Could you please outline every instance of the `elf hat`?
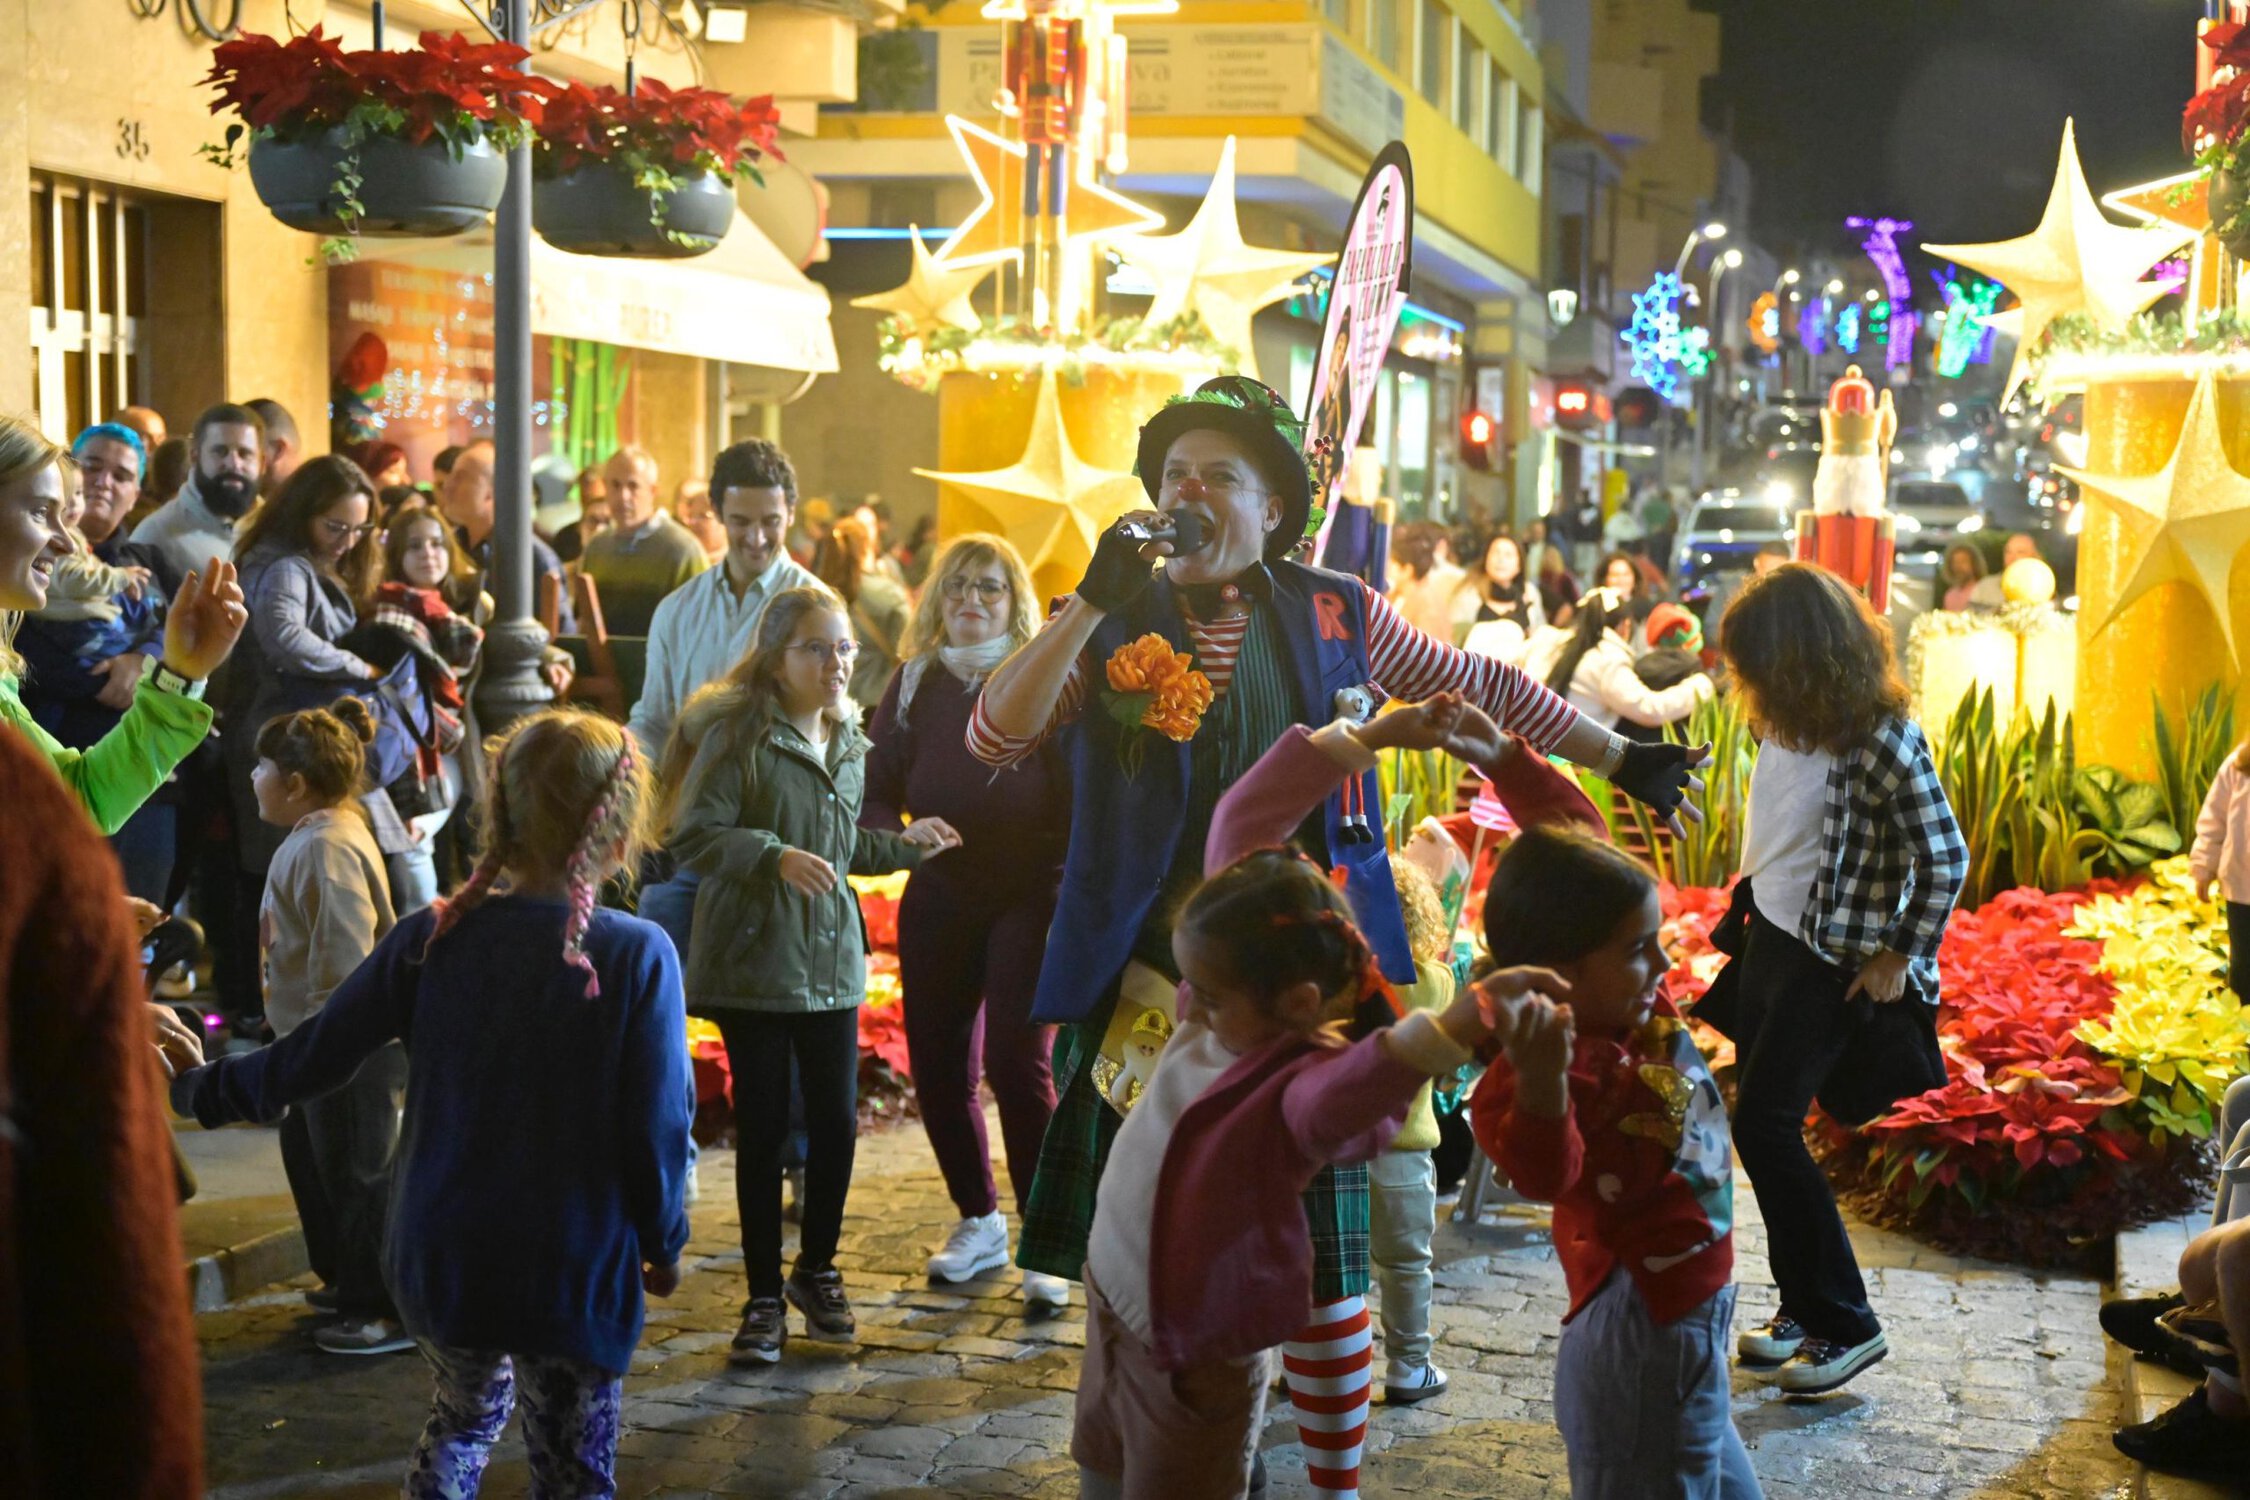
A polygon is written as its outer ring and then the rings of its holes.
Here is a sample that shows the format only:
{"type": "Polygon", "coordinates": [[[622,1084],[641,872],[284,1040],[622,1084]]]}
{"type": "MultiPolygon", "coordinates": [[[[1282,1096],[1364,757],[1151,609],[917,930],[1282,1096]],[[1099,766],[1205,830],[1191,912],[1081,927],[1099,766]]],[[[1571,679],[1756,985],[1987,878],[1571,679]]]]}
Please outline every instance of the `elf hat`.
{"type": "Polygon", "coordinates": [[[1166,454],[1181,434],[1198,429],[1221,432],[1241,444],[1283,505],[1279,524],[1268,536],[1263,556],[1270,562],[1288,555],[1316,523],[1312,513],[1311,476],[1303,455],[1304,425],[1276,390],[1245,376],[1223,376],[1204,383],[1191,394],[1172,398],[1140,428],[1135,471],[1152,503],[1159,497],[1166,454]]]}
{"type": "Polygon", "coordinates": [[[1704,645],[1702,624],[1691,611],[1678,604],[1662,603],[1652,609],[1646,625],[1646,639],[1651,648],[1672,648],[1695,652],[1700,651],[1704,645]]]}

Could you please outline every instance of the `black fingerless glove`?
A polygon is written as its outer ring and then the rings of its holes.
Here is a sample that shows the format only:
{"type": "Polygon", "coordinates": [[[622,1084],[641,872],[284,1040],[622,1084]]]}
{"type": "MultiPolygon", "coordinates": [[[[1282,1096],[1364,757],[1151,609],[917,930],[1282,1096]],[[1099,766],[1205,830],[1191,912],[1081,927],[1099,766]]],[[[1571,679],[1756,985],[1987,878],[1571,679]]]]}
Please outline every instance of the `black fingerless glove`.
{"type": "Polygon", "coordinates": [[[1691,772],[1686,747],[1672,743],[1629,741],[1616,771],[1609,779],[1613,785],[1667,818],[1681,807],[1691,772]]]}
{"type": "Polygon", "coordinates": [[[1142,542],[1121,534],[1114,525],[1101,534],[1085,574],[1074,592],[1087,603],[1106,612],[1115,612],[1139,596],[1148,586],[1153,575],[1152,563],[1139,553],[1142,542]]]}

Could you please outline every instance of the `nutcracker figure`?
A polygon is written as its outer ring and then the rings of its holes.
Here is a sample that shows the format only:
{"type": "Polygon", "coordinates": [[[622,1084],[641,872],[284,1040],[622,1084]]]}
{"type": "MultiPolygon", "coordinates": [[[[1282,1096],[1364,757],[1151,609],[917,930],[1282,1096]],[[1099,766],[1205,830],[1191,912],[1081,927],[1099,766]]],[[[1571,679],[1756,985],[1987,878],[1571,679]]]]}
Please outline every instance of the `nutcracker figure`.
{"type": "Polygon", "coordinates": [[[1897,420],[1888,389],[1878,394],[1857,365],[1851,365],[1831,388],[1822,416],[1824,444],[1814,477],[1812,510],[1797,515],[1796,559],[1825,566],[1865,593],[1878,613],[1888,612],[1888,593],[1895,550],[1895,521],[1886,508],[1888,459],[1897,431],[1897,420]]]}

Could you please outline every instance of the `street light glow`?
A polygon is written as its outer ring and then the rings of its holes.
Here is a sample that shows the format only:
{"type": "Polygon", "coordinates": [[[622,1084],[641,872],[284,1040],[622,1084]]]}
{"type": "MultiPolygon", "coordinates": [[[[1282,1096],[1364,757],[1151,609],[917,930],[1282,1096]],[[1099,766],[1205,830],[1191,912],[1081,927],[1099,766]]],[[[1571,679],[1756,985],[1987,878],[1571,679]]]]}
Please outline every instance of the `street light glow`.
{"type": "Polygon", "coordinates": [[[1830,280],[1824,289],[1825,293],[1830,296],[1842,295],[1845,289],[1844,281],[1838,278],[1830,280]]]}
{"type": "Polygon", "coordinates": [[[1738,268],[1743,262],[1743,255],[1739,249],[1729,249],[1721,259],[1721,264],[1728,269],[1738,268]]]}
{"type": "Polygon", "coordinates": [[[1709,241],[1716,241],[1725,238],[1728,232],[1727,227],[1722,223],[1714,221],[1703,226],[1700,232],[1702,238],[1709,241]]]}
{"type": "Polygon", "coordinates": [[[1793,286],[1798,284],[1801,279],[1800,272],[1793,267],[1784,271],[1781,278],[1782,285],[1793,286]]]}

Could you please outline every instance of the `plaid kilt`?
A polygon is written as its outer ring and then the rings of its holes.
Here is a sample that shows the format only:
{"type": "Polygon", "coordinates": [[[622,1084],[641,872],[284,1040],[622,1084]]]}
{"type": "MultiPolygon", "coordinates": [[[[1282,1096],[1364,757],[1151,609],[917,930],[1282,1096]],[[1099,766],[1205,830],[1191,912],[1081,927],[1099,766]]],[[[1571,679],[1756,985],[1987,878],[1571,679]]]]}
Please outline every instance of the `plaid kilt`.
{"type": "MultiPolygon", "coordinates": [[[[1098,1183],[1122,1119],[1102,1098],[1091,1076],[1092,1065],[1115,1008],[1118,992],[1113,984],[1104,1003],[1084,1021],[1059,1027],[1052,1068],[1060,1084],[1057,1106],[1045,1136],[1031,1187],[1016,1259],[1025,1269],[1082,1281],[1098,1183]]],[[[1320,1305],[1367,1292],[1370,1282],[1370,1205],[1366,1165],[1325,1166],[1302,1196],[1313,1257],[1313,1304],[1320,1305]]]]}

